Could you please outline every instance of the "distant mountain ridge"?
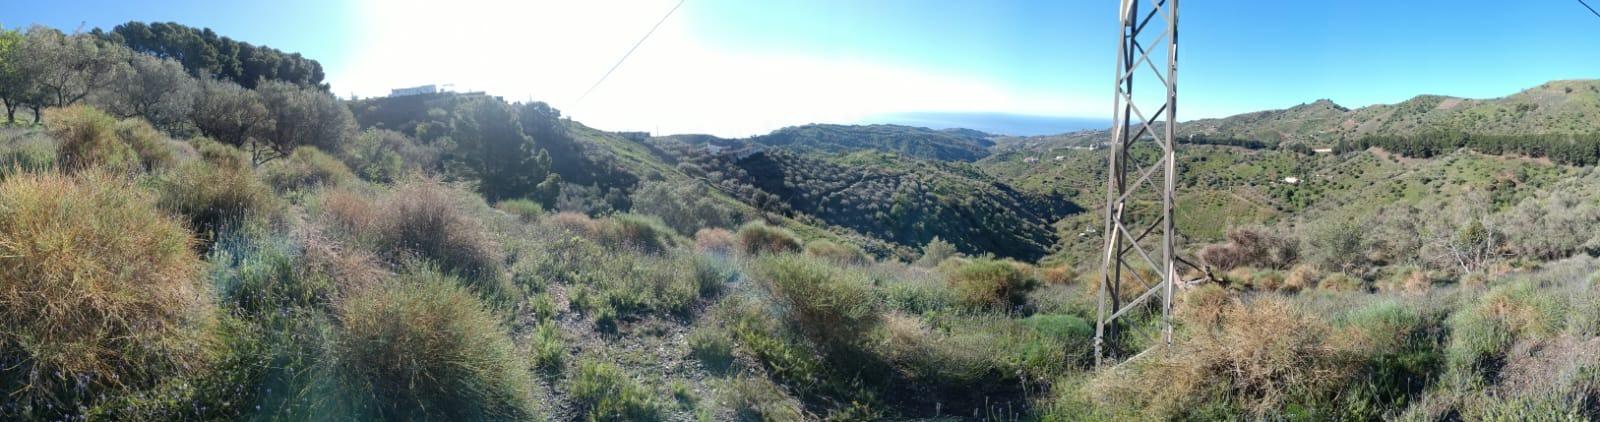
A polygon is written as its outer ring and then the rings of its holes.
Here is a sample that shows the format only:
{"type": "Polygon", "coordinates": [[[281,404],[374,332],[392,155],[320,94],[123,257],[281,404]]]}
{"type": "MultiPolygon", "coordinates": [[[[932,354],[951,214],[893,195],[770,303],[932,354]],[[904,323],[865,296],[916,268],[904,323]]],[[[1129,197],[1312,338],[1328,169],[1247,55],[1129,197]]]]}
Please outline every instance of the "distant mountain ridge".
{"type": "Polygon", "coordinates": [[[800,152],[818,152],[830,154],[849,153],[868,150],[898,153],[912,158],[971,162],[988,156],[996,135],[970,129],[932,129],[921,127],[883,124],[863,125],[810,124],[782,128],[764,135],[732,139],[700,134],[669,135],[657,138],[704,146],[715,150],[748,148],[757,146],[789,149],[800,152]]]}
{"type": "MultiPolygon", "coordinates": [[[[1353,109],[1347,108],[1325,99],[1284,109],[1260,111],[1219,118],[1203,119],[1178,123],[1179,137],[1204,137],[1216,139],[1243,139],[1272,143],[1298,142],[1311,146],[1330,146],[1342,140],[1354,140],[1369,136],[1411,136],[1436,132],[1454,132],[1497,135],[1582,134],[1600,132],[1600,80],[1562,80],[1549,82],[1503,97],[1487,99],[1474,99],[1437,95],[1420,95],[1397,104],[1382,104],[1353,109]]],[[[1045,136],[1014,138],[1000,141],[1001,148],[1083,146],[1105,142],[1108,130],[1092,130],[1045,136]]]]}

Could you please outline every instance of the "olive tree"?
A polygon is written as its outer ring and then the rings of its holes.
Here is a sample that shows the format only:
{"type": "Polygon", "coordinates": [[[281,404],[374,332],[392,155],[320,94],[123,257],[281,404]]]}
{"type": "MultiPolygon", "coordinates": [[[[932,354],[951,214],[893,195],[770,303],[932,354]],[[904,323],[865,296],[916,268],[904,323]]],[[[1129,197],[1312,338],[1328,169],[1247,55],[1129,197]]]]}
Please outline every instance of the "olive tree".
{"type": "Polygon", "coordinates": [[[270,120],[264,131],[265,148],[256,148],[252,160],[257,164],[287,155],[299,146],[313,146],[328,152],[339,152],[343,140],[355,131],[353,114],[331,94],[312,88],[303,88],[291,83],[279,81],[264,81],[256,87],[270,120]]]}
{"type": "Polygon", "coordinates": [[[274,123],[259,94],[229,81],[207,79],[199,81],[190,115],[191,121],[202,134],[215,140],[251,151],[253,157],[262,157],[267,149],[264,131],[274,123]]]}
{"type": "Polygon", "coordinates": [[[189,116],[194,105],[198,84],[178,62],[140,54],[133,56],[126,67],[117,74],[111,89],[107,89],[102,98],[107,111],[122,118],[142,117],[158,128],[170,131],[177,129],[189,116]]]}
{"type": "Polygon", "coordinates": [[[17,65],[23,67],[31,76],[44,104],[34,104],[36,120],[39,106],[68,106],[83,100],[112,82],[114,77],[126,66],[131,52],[125,48],[85,34],[66,35],[59,31],[40,26],[30,28],[18,48],[20,61],[17,65]]]}

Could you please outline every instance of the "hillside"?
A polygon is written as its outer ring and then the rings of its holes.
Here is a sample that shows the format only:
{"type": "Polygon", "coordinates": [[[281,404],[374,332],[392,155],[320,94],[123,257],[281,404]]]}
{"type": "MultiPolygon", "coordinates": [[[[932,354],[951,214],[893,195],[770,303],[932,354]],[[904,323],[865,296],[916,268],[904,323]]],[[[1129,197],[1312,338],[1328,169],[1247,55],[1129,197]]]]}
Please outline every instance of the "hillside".
{"type": "Polygon", "coordinates": [[[750,138],[752,142],[767,146],[831,153],[850,152],[861,150],[874,150],[892,152],[916,158],[951,161],[974,161],[988,155],[988,148],[994,145],[988,134],[966,129],[952,129],[936,130],[918,127],[891,125],[847,125],[814,124],[802,126],[782,128],[771,133],[750,138]]]}
{"type": "MultiPolygon", "coordinates": [[[[1350,109],[1324,99],[1284,109],[1255,112],[1226,117],[1180,122],[1179,138],[1247,139],[1273,144],[1294,142],[1314,147],[1330,147],[1342,140],[1351,141],[1370,136],[1415,136],[1438,132],[1451,132],[1490,135],[1534,135],[1547,134],[1582,135],[1600,132],[1600,80],[1565,80],[1546,83],[1505,97],[1486,99],[1472,99],[1433,95],[1421,95],[1397,104],[1383,104],[1350,109]]],[[[1049,148],[1065,146],[1086,146],[1104,142],[1107,131],[1101,130],[1001,141],[1004,145],[1049,148]]]]}
{"type": "MultiPolygon", "coordinates": [[[[1202,283],[1177,285],[1168,320],[1158,300],[1128,309],[1101,346],[1120,355],[1152,350],[1112,368],[1094,363],[1103,282],[1132,287],[1156,276],[1137,264],[1112,281],[1099,271],[1098,201],[1104,194],[1105,150],[1069,142],[1094,135],[993,139],[980,132],[881,126],[803,126],[749,139],[606,132],[569,119],[545,103],[458,94],[343,101],[315,83],[265,79],[250,87],[213,77],[230,75],[133,50],[111,38],[39,28],[0,32],[0,65],[0,96],[38,91],[40,69],[54,70],[87,91],[80,97],[6,97],[42,112],[0,130],[0,420],[452,420],[471,421],[1176,420],[1600,420],[1600,166],[1600,137],[1581,126],[1502,121],[1492,127],[1575,132],[1563,135],[1501,134],[1406,134],[1403,125],[1380,126],[1373,135],[1322,153],[1220,134],[1179,146],[1179,251],[1209,269],[1202,283]]],[[[1359,112],[1321,102],[1282,116],[1267,112],[1233,121],[1315,140],[1326,121],[1359,112]]],[[[1567,104],[1583,90],[1558,87],[1525,96],[1567,104]]],[[[206,38],[147,39],[152,52],[206,38]]],[[[1524,106],[1527,116],[1573,105],[1524,106]]]]}

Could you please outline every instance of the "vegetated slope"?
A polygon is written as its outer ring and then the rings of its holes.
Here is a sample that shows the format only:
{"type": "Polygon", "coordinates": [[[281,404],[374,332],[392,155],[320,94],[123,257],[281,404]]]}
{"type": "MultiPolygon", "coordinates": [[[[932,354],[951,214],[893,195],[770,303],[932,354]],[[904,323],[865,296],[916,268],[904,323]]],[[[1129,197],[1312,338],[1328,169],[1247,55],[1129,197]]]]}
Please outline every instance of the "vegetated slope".
{"type": "Polygon", "coordinates": [[[880,124],[870,125],[850,125],[813,124],[782,128],[771,133],[750,138],[751,142],[767,146],[834,153],[873,150],[895,152],[911,157],[951,161],[974,161],[988,155],[988,148],[994,145],[988,134],[968,129],[953,129],[937,130],[919,127],[880,124]]]}
{"type": "Polygon", "coordinates": [[[1032,260],[1046,253],[1054,242],[1054,232],[1049,225],[1062,215],[1078,211],[1077,206],[1059,198],[1019,191],[997,182],[968,165],[911,159],[891,153],[863,152],[838,156],[826,156],[775,149],[706,156],[700,165],[716,170],[717,182],[743,194],[746,200],[780,212],[801,214],[903,245],[922,245],[937,237],[956,244],[962,252],[991,254],[1032,260]]]}
{"type": "MultiPolygon", "coordinates": [[[[1178,152],[1179,175],[1176,224],[1188,243],[1219,242],[1229,227],[1322,220],[1329,217],[1371,219],[1387,207],[1425,202],[1444,203],[1478,195],[1495,208],[1504,208],[1530,197],[1542,195],[1556,182],[1577,173],[1582,169],[1530,158],[1483,155],[1465,150],[1429,159],[1409,159],[1378,149],[1338,154],[1309,154],[1279,150],[1258,150],[1208,145],[1184,145],[1178,152]]],[[[1042,153],[1048,157],[1031,163],[1023,159],[1039,155],[1017,151],[1002,152],[977,163],[982,170],[1019,189],[1044,193],[1057,193],[1093,210],[1104,202],[1105,150],[1059,149],[1042,153]]],[[[1058,255],[1076,262],[1104,245],[1099,235],[1101,214],[1091,212],[1068,216],[1058,223],[1062,243],[1058,255]]]]}
{"type": "MultiPolygon", "coordinates": [[[[172,138],[137,118],[119,120],[95,109],[98,94],[84,104],[49,111],[45,130],[0,128],[0,293],[17,305],[0,324],[0,419],[9,420],[905,420],[984,419],[1049,420],[1600,420],[1600,259],[1600,198],[1600,169],[1455,151],[1424,160],[1397,157],[1378,149],[1332,154],[1185,145],[1186,195],[1252,193],[1304,222],[1230,231],[1227,243],[1200,248],[1234,253],[1219,283],[1183,287],[1172,306],[1172,344],[1111,372],[1091,367],[1097,274],[961,254],[936,241],[913,263],[873,259],[822,236],[728,218],[687,234],[669,205],[652,214],[550,212],[518,191],[496,204],[484,200],[508,167],[545,176],[549,163],[487,162],[484,155],[530,155],[553,135],[611,154],[648,180],[612,192],[621,202],[673,204],[741,188],[662,195],[658,183],[739,176],[739,162],[704,167],[632,134],[610,134],[576,126],[537,126],[553,113],[473,100],[473,108],[444,110],[454,142],[418,141],[398,132],[340,130],[314,142],[274,139],[297,148],[268,162],[251,161],[248,150],[204,138],[172,138]],[[1304,173],[1303,181],[1263,186],[1257,181],[1304,173]]],[[[990,195],[975,167],[873,151],[834,155],[774,148],[714,155],[767,160],[765,186],[801,197],[811,191],[780,182],[834,186],[837,173],[931,186],[926,192],[990,195]]],[[[1133,334],[1106,339],[1110,350],[1139,351],[1158,342],[1159,302],[1124,315],[1133,334]]],[[[985,163],[1012,178],[1045,187],[1022,153],[985,163]]],[[[1092,173],[1102,159],[1084,151],[1045,162],[1092,173]]],[[[284,125],[353,120],[338,113],[280,113],[284,125]]],[[[763,207],[782,210],[784,198],[745,184],[763,207]]],[[[216,118],[203,106],[185,119],[216,118]]]]}
{"type": "MultiPolygon", "coordinates": [[[[1181,122],[1178,127],[1179,138],[1246,139],[1272,144],[1293,142],[1315,147],[1330,147],[1342,140],[1355,140],[1370,136],[1413,136],[1442,132],[1494,135],[1583,134],[1600,133],[1600,80],[1563,80],[1549,82],[1505,97],[1488,99],[1473,99],[1434,95],[1421,95],[1397,104],[1383,104],[1353,109],[1344,107],[1325,99],[1284,109],[1253,112],[1226,117],[1181,122]]],[[[1063,146],[1089,146],[1106,142],[1107,130],[1098,130],[1048,136],[1005,140],[1000,143],[1010,148],[1049,148],[1063,146]]]]}

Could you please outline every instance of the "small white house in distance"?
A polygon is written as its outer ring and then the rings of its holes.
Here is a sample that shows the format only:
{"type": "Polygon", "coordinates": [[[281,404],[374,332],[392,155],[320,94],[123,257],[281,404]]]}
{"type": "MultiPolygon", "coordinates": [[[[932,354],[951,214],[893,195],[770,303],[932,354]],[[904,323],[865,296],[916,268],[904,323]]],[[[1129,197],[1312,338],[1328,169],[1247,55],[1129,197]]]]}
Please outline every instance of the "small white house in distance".
{"type": "Polygon", "coordinates": [[[393,89],[391,91],[390,97],[396,97],[417,95],[434,94],[439,92],[437,86],[432,84],[413,87],[393,89]]]}
{"type": "Polygon", "coordinates": [[[1332,148],[1315,148],[1312,152],[1319,154],[1326,154],[1334,152],[1332,148]]]}
{"type": "Polygon", "coordinates": [[[1285,183],[1290,184],[1297,184],[1301,182],[1301,179],[1297,177],[1291,176],[1290,177],[1286,177],[1281,180],[1285,183]]]}

